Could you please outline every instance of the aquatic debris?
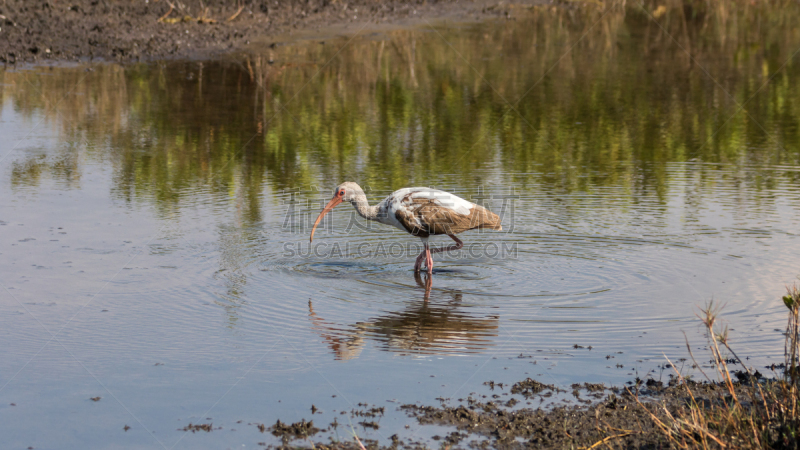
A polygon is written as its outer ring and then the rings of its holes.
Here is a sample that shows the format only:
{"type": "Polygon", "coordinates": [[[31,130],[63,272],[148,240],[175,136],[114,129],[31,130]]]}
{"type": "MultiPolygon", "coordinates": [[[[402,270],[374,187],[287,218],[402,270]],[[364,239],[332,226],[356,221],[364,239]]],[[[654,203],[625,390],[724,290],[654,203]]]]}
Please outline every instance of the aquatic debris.
{"type": "Polygon", "coordinates": [[[190,424],[183,428],[182,431],[192,431],[192,433],[194,433],[198,431],[204,431],[208,432],[212,431],[212,424],[194,424],[190,423],[190,424]]]}
{"type": "Polygon", "coordinates": [[[363,421],[358,423],[365,428],[371,428],[376,430],[380,428],[378,423],[377,422],[369,421],[363,421]]]}
{"type": "Polygon", "coordinates": [[[385,407],[370,407],[365,403],[359,403],[358,406],[366,408],[362,410],[356,409],[351,410],[351,417],[372,417],[383,416],[385,412],[385,407]]]}
{"type": "Polygon", "coordinates": [[[427,406],[422,406],[411,404],[401,405],[400,409],[405,411],[416,418],[422,424],[449,423],[455,424],[464,423],[474,423],[479,421],[479,414],[462,405],[454,408],[447,407],[443,408],[438,408],[427,406]]]}
{"type": "Polygon", "coordinates": [[[550,385],[539,382],[528,377],[527,379],[513,384],[511,388],[511,393],[521,395],[527,398],[540,393],[546,390],[559,391],[554,385],[550,385]]]}
{"type": "MultiPolygon", "coordinates": [[[[279,420],[277,420],[276,424],[269,428],[270,432],[277,437],[286,437],[292,439],[306,438],[306,437],[311,436],[319,432],[321,429],[314,427],[313,420],[307,422],[303,418],[301,421],[287,425],[279,420]]],[[[263,432],[266,428],[262,426],[259,426],[259,430],[263,432]]]]}

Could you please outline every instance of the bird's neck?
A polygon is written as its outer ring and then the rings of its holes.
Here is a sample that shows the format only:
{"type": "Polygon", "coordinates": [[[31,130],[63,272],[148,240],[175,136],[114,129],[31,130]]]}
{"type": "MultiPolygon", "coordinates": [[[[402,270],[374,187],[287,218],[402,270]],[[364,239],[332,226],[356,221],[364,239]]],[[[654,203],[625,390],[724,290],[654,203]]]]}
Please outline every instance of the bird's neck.
{"type": "Polygon", "coordinates": [[[359,215],[369,220],[376,220],[378,216],[379,205],[371,206],[369,205],[365,195],[362,194],[355,197],[351,202],[355,208],[359,215]]]}

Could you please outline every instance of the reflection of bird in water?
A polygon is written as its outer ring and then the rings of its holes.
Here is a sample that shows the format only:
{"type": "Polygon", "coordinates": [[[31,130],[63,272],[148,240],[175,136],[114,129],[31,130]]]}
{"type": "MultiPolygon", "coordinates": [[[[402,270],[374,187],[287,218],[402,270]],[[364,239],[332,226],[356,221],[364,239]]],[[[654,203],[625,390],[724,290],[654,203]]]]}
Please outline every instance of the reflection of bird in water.
{"type": "Polygon", "coordinates": [[[310,299],[308,303],[309,311],[309,317],[312,323],[312,329],[319,334],[335,354],[335,359],[342,360],[347,360],[356,358],[360,353],[363,348],[364,339],[362,335],[363,331],[358,328],[354,329],[346,329],[346,327],[337,327],[334,323],[326,321],[317,315],[313,309],[312,301],[310,299]]]}
{"type": "Polygon", "coordinates": [[[322,217],[340,203],[348,200],[362,217],[399,228],[421,238],[424,249],[416,259],[414,270],[418,273],[424,263],[427,267],[427,273],[432,273],[433,266],[432,255],[437,252],[459,250],[464,244],[454,234],[474,229],[487,228],[497,230],[502,230],[500,218],[495,214],[480,206],[447,192],[424,187],[405,188],[396,191],[375,206],[370,206],[363,191],[359,185],[353,182],[344,182],[337,187],[332,198],[320,213],[313,226],[310,239],[312,242],[315,230],[322,217]],[[429,249],[428,236],[447,234],[457,244],[442,248],[429,249]]]}
{"type": "MultiPolygon", "coordinates": [[[[432,287],[432,276],[425,276],[423,280],[419,272],[415,272],[415,280],[418,286],[424,288],[425,292],[424,297],[424,301],[429,301],[429,299],[432,287]]],[[[459,292],[458,297],[459,302],[461,294],[459,292]]]]}
{"type": "MultiPolygon", "coordinates": [[[[445,303],[425,302],[416,302],[402,311],[389,313],[379,317],[350,325],[341,325],[325,320],[315,312],[309,299],[309,317],[312,323],[312,328],[320,335],[335,354],[336,359],[352,359],[358,357],[367,339],[375,340],[383,344],[381,348],[388,351],[419,354],[471,353],[482,351],[492,344],[491,338],[497,336],[498,317],[478,318],[471,317],[461,310],[462,293],[450,292],[452,298],[445,303]]],[[[425,290],[425,298],[430,297],[431,277],[420,278],[416,276],[418,285],[425,290]]]]}

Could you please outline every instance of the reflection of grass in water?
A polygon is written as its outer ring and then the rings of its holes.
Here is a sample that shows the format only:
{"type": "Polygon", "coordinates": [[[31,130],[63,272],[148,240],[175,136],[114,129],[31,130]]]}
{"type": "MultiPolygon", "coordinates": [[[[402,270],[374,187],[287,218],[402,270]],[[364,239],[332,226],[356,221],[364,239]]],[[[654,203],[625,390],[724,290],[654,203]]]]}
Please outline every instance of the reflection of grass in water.
{"type": "MultiPolygon", "coordinates": [[[[347,179],[356,179],[378,198],[395,188],[416,184],[456,185],[469,188],[468,197],[493,176],[475,169],[500,165],[522,189],[538,189],[542,184],[565,192],[590,191],[600,186],[624,186],[632,200],[654,196],[662,204],[671,179],[664,162],[696,160],[739,164],[797,164],[799,110],[795,107],[797,64],[785,64],[800,41],[796,26],[800,9],[788,2],[671,2],[621,5],[612,3],[524,8],[508,5],[516,20],[490,25],[437,28],[437,32],[395,31],[385,41],[358,39],[343,48],[344,41],[300,43],[219,63],[164,64],[127,66],[97,65],[93,73],[77,69],[2,72],[1,95],[25,115],[43,114],[62,130],[62,139],[91,158],[110,161],[114,168],[114,195],[125,201],[153,201],[167,214],[188,193],[204,187],[230,199],[243,223],[263,221],[260,203],[263,187],[310,190],[347,179]],[[745,112],[733,113],[746,102],[745,112]]],[[[65,171],[45,162],[17,161],[11,176],[15,184],[37,184],[42,177],[73,177],[82,170],[79,164],[65,171]]],[[[782,180],[766,171],[747,171],[746,180],[758,189],[771,190],[782,180]]],[[[701,168],[697,183],[713,183],[701,168]]]]}
{"type": "MultiPolygon", "coordinates": [[[[727,326],[721,329],[717,324],[720,309],[711,304],[701,312],[700,317],[709,335],[709,346],[720,389],[700,389],[696,383],[688,382],[680,373],[676,371],[689,397],[686,406],[671,413],[665,408],[661,412],[654,413],[646,408],[642,408],[656,424],[665,437],[677,448],[735,448],[739,449],[798,448],[800,441],[800,374],[798,368],[798,357],[800,350],[798,331],[800,304],[800,293],[794,285],[783,299],[789,310],[789,317],[786,330],[784,374],[782,378],[764,381],[758,372],[752,373],[729,345],[727,326]],[[738,382],[733,379],[728,364],[729,359],[722,355],[725,350],[733,356],[733,360],[744,368],[744,372],[737,373],[738,382]]],[[[702,371],[701,365],[695,361],[695,365],[702,371]]],[[[710,383],[712,378],[703,372],[710,383]]]]}

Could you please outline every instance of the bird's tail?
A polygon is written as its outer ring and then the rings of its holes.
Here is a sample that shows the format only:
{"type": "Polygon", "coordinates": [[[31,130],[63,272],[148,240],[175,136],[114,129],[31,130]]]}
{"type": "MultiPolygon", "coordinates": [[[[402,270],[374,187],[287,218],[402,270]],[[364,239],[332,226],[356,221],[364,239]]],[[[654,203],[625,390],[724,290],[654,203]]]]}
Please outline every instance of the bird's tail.
{"type": "Polygon", "coordinates": [[[500,231],[502,228],[501,220],[499,216],[486,209],[481,207],[482,210],[480,211],[482,218],[481,222],[477,228],[486,228],[500,231]]]}

